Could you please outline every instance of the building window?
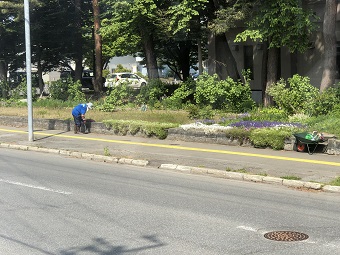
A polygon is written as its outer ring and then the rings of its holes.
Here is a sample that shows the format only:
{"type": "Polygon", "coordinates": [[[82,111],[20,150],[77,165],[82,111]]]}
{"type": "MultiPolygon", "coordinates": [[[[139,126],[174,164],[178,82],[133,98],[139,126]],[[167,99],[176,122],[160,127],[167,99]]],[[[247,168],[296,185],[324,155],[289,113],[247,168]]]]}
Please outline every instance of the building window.
{"type": "Polygon", "coordinates": [[[254,72],[253,53],[253,46],[244,46],[244,69],[246,70],[250,70],[251,74],[250,75],[250,79],[253,80],[254,80],[254,76],[253,72],[254,72]]]}

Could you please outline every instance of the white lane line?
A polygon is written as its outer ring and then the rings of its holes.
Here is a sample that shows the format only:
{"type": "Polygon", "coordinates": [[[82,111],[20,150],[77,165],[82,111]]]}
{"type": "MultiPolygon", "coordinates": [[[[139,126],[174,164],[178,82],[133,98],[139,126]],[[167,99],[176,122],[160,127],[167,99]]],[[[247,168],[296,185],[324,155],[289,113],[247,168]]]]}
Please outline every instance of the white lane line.
{"type": "Polygon", "coordinates": [[[239,226],[236,228],[246,230],[248,231],[257,232],[257,230],[251,227],[247,226],[239,226]]]}
{"type": "Polygon", "coordinates": [[[73,193],[64,191],[58,190],[56,190],[41,186],[37,186],[29,184],[28,184],[17,182],[1,179],[0,178],[0,182],[2,182],[15,185],[27,187],[35,189],[38,189],[51,192],[67,195],[71,195],[73,193]]]}

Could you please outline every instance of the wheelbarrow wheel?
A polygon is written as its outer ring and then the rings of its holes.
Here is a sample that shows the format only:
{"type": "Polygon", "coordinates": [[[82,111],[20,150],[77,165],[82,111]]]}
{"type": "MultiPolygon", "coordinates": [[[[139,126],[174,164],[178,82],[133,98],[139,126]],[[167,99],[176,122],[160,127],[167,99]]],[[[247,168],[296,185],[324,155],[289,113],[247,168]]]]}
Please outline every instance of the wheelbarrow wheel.
{"type": "Polygon", "coordinates": [[[306,144],[299,142],[297,142],[296,147],[296,151],[301,152],[305,152],[306,150],[306,144]]]}

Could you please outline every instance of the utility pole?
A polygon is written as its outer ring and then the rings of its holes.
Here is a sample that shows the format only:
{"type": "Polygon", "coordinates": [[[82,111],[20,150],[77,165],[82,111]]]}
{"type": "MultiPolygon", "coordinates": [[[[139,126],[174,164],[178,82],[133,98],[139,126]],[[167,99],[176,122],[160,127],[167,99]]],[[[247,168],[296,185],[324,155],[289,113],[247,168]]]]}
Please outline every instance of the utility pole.
{"type": "Polygon", "coordinates": [[[33,118],[32,101],[32,97],[31,66],[31,52],[30,31],[30,27],[29,6],[29,0],[24,0],[24,6],[25,28],[25,36],[26,58],[26,74],[27,90],[27,94],[28,116],[28,134],[29,134],[28,139],[31,143],[34,140],[33,135],[33,118]]]}

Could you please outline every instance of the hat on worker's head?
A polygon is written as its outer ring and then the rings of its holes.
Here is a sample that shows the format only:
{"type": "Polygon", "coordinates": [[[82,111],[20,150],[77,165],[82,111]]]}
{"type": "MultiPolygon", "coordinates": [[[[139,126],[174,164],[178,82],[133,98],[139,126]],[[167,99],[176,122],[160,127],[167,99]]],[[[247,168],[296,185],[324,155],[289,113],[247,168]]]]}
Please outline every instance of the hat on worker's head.
{"type": "Polygon", "coordinates": [[[87,105],[87,109],[92,109],[93,108],[93,104],[90,102],[85,104],[87,105]]]}

